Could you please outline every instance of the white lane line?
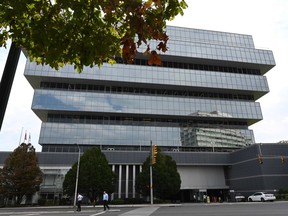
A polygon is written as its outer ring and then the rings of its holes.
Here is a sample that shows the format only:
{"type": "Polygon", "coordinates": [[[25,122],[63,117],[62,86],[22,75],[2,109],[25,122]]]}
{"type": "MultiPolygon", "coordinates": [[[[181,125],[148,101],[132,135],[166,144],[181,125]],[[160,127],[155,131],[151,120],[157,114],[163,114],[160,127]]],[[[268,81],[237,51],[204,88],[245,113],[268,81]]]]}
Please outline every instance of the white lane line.
{"type": "Polygon", "coordinates": [[[95,216],[100,215],[106,213],[106,211],[104,211],[94,214],[88,216],[95,216]]]}
{"type": "Polygon", "coordinates": [[[21,213],[17,214],[13,214],[8,216],[17,216],[21,215],[22,216],[30,216],[41,215],[37,213],[26,214],[21,213]]]}
{"type": "Polygon", "coordinates": [[[119,215],[120,216],[148,216],[150,215],[160,207],[141,207],[143,208],[138,208],[131,211],[127,212],[124,213],[119,215]]]}

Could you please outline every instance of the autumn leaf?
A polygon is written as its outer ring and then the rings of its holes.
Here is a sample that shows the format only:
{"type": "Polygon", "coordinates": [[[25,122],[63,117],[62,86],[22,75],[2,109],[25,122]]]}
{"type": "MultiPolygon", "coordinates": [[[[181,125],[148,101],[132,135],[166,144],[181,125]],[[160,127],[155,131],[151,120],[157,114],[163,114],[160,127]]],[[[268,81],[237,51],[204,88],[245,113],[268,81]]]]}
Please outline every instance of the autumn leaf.
{"type": "Polygon", "coordinates": [[[149,9],[151,6],[153,2],[152,0],[148,0],[148,1],[144,3],[144,7],[145,9],[149,9]]]}
{"type": "Polygon", "coordinates": [[[147,49],[145,50],[144,55],[149,55],[150,53],[150,47],[151,46],[147,45],[147,49]]]}
{"type": "Polygon", "coordinates": [[[153,0],[154,3],[159,7],[161,7],[161,0],[153,0]]]}
{"type": "Polygon", "coordinates": [[[161,65],[161,59],[159,53],[158,55],[156,51],[151,51],[151,53],[149,57],[148,64],[149,65],[161,65]]]}
{"type": "Polygon", "coordinates": [[[162,42],[160,42],[157,47],[157,49],[165,53],[168,49],[167,48],[166,44],[165,44],[162,42]]]}

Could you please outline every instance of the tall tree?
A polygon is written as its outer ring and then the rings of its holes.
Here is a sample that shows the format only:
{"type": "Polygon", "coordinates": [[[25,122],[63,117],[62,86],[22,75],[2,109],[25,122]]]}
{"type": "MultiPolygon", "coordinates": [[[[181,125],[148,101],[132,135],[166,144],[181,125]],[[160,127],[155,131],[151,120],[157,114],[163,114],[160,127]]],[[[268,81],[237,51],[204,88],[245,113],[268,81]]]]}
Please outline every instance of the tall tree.
{"type": "Polygon", "coordinates": [[[1,193],[6,196],[15,198],[17,204],[21,204],[20,203],[24,195],[27,197],[31,197],[34,193],[38,191],[43,179],[43,174],[39,167],[35,149],[31,144],[23,143],[13,151],[8,157],[5,161],[3,168],[0,173],[0,182],[1,184],[0,189],[1,193]]]}
{"type": "Polygon", "coordinates": [[[179,14],[183,15],[183,11],[187,6],[185,0],[113,0],[106,1],[102,0],[79,0],[75,1],[69,0],[0,0],[0,46],[5,46],[7,39],[11,38],[18,46],[24,48],[29,55],[30,59],[43,64],[48,64],[52,67],[57,69],[67,63],[74,64],[76,69],[80,72],[86,66],[102,65],[103,61],[113,62],[115,57],[121,55],[127,63],[132,63],[140,45],[144,44],[146,48],[145,54],[149,55],[149,64],[160,64],[159,54],[156,52],[166,52],[168,37],[165,30],[167,20],[171,20],[179,14]],[[151,52],[149,43],[151,39],[158,41],[158,42],[151,52]]]}
{"type": "MultiPolygon", "coordinates": [[[[158,151],[155,164],[153,164],[153,193],[155,197],[162,199],[170,199],[180,191],[181,181],[180,176],[177,170],[176,162],[170,156],[162,154],[159,148],[156,150],[158,151]]],[[[136,181],[136,191],[141,194],[149,197],[150,193],[150,155],[143,164],[142,168],[142,172],[137,176],[136,181]]]]}
{"type": "MultiPolygon", "coordinates": [[[[79,173],[78,186],[78,192],[79,192],[87,196],[90,200],[94,200],[96,197],[100,197],[103,193],[103,191],[110,193],[114,192],[115,185],[115,175],[108,163],[108,162],[105,156],[98,147],[94,147],[87,150],[83,154],[80,159],[79,173]]],[[[63,185],[63,189],[66,194],[70,195],[74,195],[75,189],[76,178],[77,166],[77,161],[67,173],[64,180],[63,185]]]]}

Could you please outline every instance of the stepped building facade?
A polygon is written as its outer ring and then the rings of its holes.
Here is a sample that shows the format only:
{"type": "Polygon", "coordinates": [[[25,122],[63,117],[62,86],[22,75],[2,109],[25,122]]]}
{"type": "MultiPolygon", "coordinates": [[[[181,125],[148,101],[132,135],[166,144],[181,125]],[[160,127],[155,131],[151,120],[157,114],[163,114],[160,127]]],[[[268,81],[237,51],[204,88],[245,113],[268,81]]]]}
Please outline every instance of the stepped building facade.
{"type": "Polygon", "coordinates": [[[120,59],[113,65],[104,63],[102,67],[87,68],[80,74],[73,70],[73,66],[66,66],[58,71],[54,70],[47,66],[41,66],[28,61],[25,70],[25,75],[35,91],[32,108],[35,113],[41,120],[42,124],[39,142],[44,151],[68,151],[76,143],[84,147],[96,145],[111,149],[126,147],[135,148],[150,146],[150,140],[159,146],[175,148],[189,146],[199,146],[235,147],[251,145],[255,142],[253,133],[249,126],[263,119],[260,106],[256,100],[270,91],[264,74],[270,70],[275,64],[273,53],[269,50],[256,49],[253,42],[252,36],[239,34],[175,27],[168,27],[167,32],[169,36],[169,51],[162,55],[162,66],[147,66],[147,56],[138,54],[134,65],[123,64],[120,59]],[[208,136],[201,135],[203,140],[200,145],[195,138],[190,139],[188,135],[192,129],[201,131],[208,136]],[[216,139],[209,135],[214,131],[220,137],[216,139]]]}
{"type": "MultiPolygon", "coordinates": [[[[118,158],[113,164],[113,152],[120,157],[118,153],[122,151],[131,152],[149,151],[151,141],[165,151],[172,151],[176,154],[188,151],[232,151],[236,149],[247,147],[255,143],[253,131],[248,127],[263,119],[260,104],[256,101],[270,91],[267,82],[265,75],[275,64],[272,51],[255,48],[252,36],[239,34],[169,26],[166,31],[169,36],[168,52],[161,55],[162,66],[147,66],[147,56],[138,54],[133,65],[128,65],[117,59],[117,63],[113,65],[106,63],[101,67],[85,68],[81,74],[77,73],[72,66],[66,66],[57,71],[47,66],[38,65],[27,60],[25,71],[25,76],[35,91],[32,105],[32,109],[42,122],[39,143],[42,147],[42,152],[53,153],[78,152],[77,144],[82,152],[92,146],[98,146],[110,156],[112,169],[119,175],[118,186],[114,195],[119,198],[124,197],[135,197],[135,177],[141,170],[142,160],[137,159],[135,164],[130,157],[137,157],[137,154],[125,154],[125,158],[118,158]]],[[[208,166],[179,167],[183,190],[225,189],[229,188],[225,179],[224,164],[216,164],[212,167],[208,166]],[[204,183],[203,178],[219,180],[204,183]],[[192,183],[189,179],[191,171],[195,179],[192,183]]]]}

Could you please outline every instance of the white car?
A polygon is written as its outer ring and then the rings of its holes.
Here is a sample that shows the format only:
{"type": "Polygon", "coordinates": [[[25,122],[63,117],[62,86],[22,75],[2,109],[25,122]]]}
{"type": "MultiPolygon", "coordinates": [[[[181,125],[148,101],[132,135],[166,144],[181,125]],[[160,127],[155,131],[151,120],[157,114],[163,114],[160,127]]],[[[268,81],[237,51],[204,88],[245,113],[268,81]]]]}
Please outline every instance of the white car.
{"type": "Polygon", "coordinates": [[[261,201],[263,202],[268,201],[272,201],[276,200],[276,198],[274,194],[267,193],[263,192],[257,192],[252,195],[248,197],[248,201],[252,202],[253,201],[261,201]]]}
{"type": "Polygon", "coordinates": [[[245,202],[246,200],[245,196],[244,196],[240,194],[235,196],[235,201],[238,202],[245,202]]]}

